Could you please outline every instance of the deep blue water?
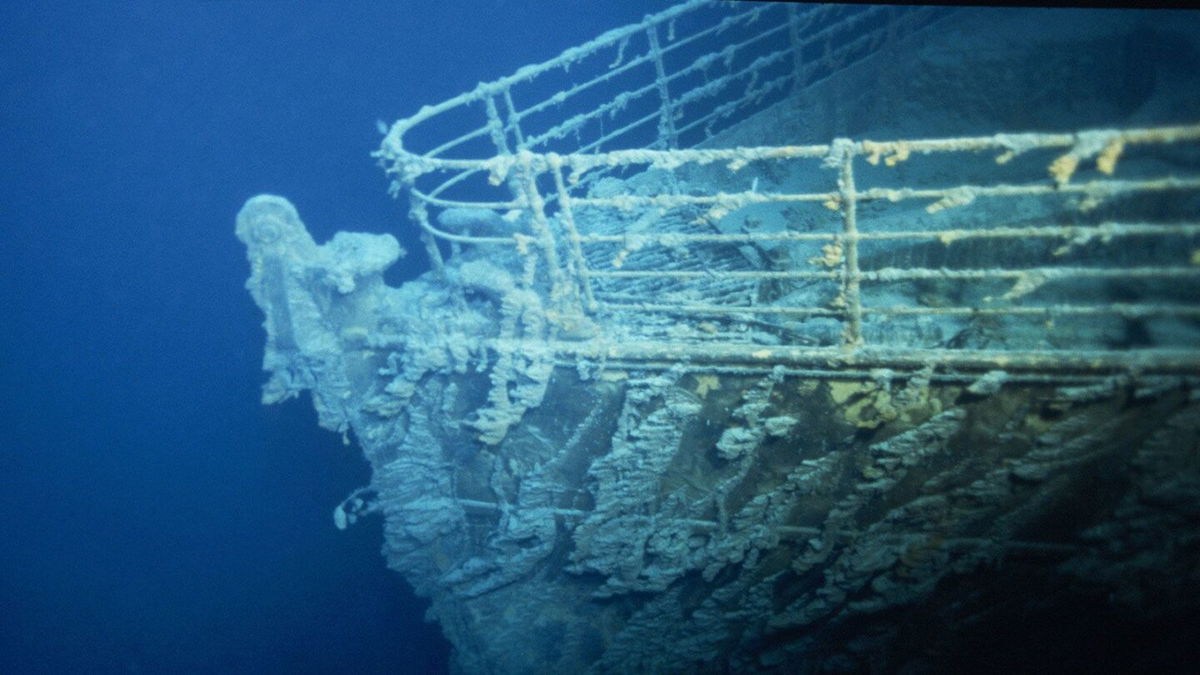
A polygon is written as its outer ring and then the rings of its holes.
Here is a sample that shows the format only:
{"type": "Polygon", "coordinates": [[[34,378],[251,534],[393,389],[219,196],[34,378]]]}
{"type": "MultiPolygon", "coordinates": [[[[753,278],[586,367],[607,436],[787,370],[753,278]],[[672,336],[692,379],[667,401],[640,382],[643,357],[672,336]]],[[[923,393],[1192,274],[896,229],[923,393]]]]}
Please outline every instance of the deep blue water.
{"type": "MultiPolygon", "coordinates": [[[[386,195],[386,179],[368,154],[379,142],[375,119],[393,120],[566,48],[666,5],[660,1],[425,0],[383,3],[207,2],[7,2],[0,5],[0,454],[0,672],[438,672],[446,670],[447,645],[401,578],[384,567],[378,520],[338,533],[330,509],[369,476],[358,450],[319,428],[307,398],[268,408],[259,404],[262,317],[242,286],[249,270],[232,225],[242,201],[264,190],[290,197],[320,242],[339,229],[396,232],[414,250],[400,206],[386,195]]],[[[422,256],[415,250],[399,278],[419,275],[422,256]]]]}

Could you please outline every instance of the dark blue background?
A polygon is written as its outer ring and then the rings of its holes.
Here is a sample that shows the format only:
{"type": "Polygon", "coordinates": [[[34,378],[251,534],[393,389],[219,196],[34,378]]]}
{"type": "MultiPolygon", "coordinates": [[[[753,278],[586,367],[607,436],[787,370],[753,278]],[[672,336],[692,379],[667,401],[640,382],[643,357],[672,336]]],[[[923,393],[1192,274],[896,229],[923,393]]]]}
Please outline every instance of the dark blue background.
{"type": "MultiPolygon", "coordinates": [[[[249,270],[233,231],[233,217],[245,198],[266,190],[292,198],[319,242],[338,229],[400,232],[408,226],[369,153],[379,142],[375,119],[391,121],[575,44],[665,6],[663,1],[428,0],[384,3],[207,2],[7,2],[0,5],[0,546],[0,672],[436,672],[446,670],[447,645],[400,577],[384,568],[378,520],[340,533],[331,526],[331,508],[369,476],[358,451],[318,427],[307,399],[269,408],[258,405],[263,319],[242,286],[249,270]]],[[[412,244],[400,277],[416,276],[425,262],[412,244]]]]}

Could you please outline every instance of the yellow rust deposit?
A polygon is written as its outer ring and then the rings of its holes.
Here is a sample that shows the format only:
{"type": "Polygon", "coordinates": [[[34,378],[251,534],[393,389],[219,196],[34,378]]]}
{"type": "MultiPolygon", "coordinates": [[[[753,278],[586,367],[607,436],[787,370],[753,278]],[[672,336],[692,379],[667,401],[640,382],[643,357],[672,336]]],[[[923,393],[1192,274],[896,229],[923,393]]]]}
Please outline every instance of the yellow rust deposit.
{"type": "Polygon", "coordinates": [[[867,381],[843,381],[833,380],[828,382],[829,394],[835,408],[841,412],[845,421],[858,428],[873,429],[894,421],[906,426],[919,423],[940,412],[943,406],[940,398],[935,396],[927,380],[915,377],[907,385],[901,386],[875,380],[867,381]]]}
{"type": "Polygon", "coordinates": [[[1079,158],[1070,152],[1059,157],[1049,165],[1048,171],[1055,182],[1057,186],[1061,187],[1069,182],[1077,168],[1079,163],[1079,158]]]}
{"type": "Polygon", "coordinates": [[[809,264],[822,265],[828,267],[837,267],[844,261],[844,248],[840,242],[833,242],[822,246],[822,255],[813,257],[809,259],[809,264]]]}
{"type": "Polygon", "coordinates": [[[878,165],[881,158],[886,166],[893,167],[897,164],[906,160],[910,157],[912,150],[911,144],[903,141],[885,142],[863,141],[861,145],[863,151],[866,155],[865,159],[869,164],[878,165]]]}
{"type": "Polygon", "coordinates": [[[702,399],[706,398],[710,391],[719,390],[721,387],[719,377],[715,375],[698,375],[695,377],[696,383],[695,393],[702,399]]]}
{"type": "Polygon", "coordinates": [[[1116,164],[1125,147],[1124,139],[1118,137],[1107,144],[1100,153],[1097,158],[1096,163],[1098,170],[1106,175],[1111,175],[1115,170],[1116,164]]]}

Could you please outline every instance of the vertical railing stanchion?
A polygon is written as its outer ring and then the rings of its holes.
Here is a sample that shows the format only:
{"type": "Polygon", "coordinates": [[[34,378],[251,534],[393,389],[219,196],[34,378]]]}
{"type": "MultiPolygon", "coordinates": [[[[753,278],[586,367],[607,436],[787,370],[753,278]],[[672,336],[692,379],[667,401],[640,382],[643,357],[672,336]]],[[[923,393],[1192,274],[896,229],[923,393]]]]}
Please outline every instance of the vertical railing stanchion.
{"type": "Polygon", "coordinates": [[[412,219],[418,223],[420,231],[420,238],[425,247],[431,263],[431,268],[439,275],[443,274],[445,265],[443,257],[434,238],[429,231],[428,212],[424,202],[414,189],[410,189],[410,205],[409,214],[412,219]]]}
{"type": "MultiPolygon", "coordinates": [[[[579,293],[573,279],[568,278],[561,266],[555,239],[545,212],[545,201],[541,195],[537,185],[538,167],[534,166],[535,154],[523,149],[519,154],[521,171],[520,180],[524,190],[534,239],[544,255],[550,287],[548,307],[557,319],[556,323],[560,323],[568,316],[577,316],[579,312],[579,293]]],[[[545,155],[537,157],[544,159],[545,155]]]]}
{"type": "Polygon", "coordinates": [[[793,93],[801,91],[804,85],[804,66],[799,26],[800,14],[794,5],[789,4],[787,8],[789,32],[789,41],[791,45],[794,77],[792,89],[793,93]]]}
{"type": "MultiPolygon", "coordinates": [[[[496,146],[498,155],[510,155],[512,151],[509,146],[504,122],[501,120],[495,100],[495,94],[489,94],[484,98],[485,102],[489,133],[493,142],[496,146]]],[[[522,189],[511,175],[507,181],[512,198],[520,202],[522,189]]],[[[508,90],[504,90],[505,95],[511,108],[511,101],[508,97],[508,90]]],[[[518,144],[518,149],[522,148],[518,144]]]]}
{"type": "Polygon", "coordinates": [[[498,154],[503,155],[512,154],[507,142],[504,125],[500,117],[495,101],[495,95],[487,95],[484,99],[490,137],[496,147],[498,154]]]}
{"type": "Polygon", "coordinates": [[[511,94],[511,89],[504,89],[504,96],[507,122],[506,128],[511,131],[519,149],[525,149],[525,139],[519,123],[519,116],[516,110],[511,94]]]}
{"type": "Polygon", "coordinates": [[[677,149],[678,145],[677,133],[674,126],[675,108],[668,89],[666,72],[661,49],[657,33],[657,27],[652,25],[646,31],[655,67],[657,86],[661,101],[660,115],[658,132],[659,136],[659,144],[665,149],[677,149]]]}
{"type": "Polygon", "coordinates": [[[859,236],[857,225],[857,194],[854,181],[853,160],[856,154],[857,144],[847,141],[845,150],[842,154],[839,170],[838,185],[840,198],[839,203],[843,219],[844,252],[842,297],[845,303],[847,315],[847,323],[844,333],[844,346],[852,348],[863,345],[862,331],[861,282],[861,272],[859,268],[858,250],[859,236]]]}
{"type": "Polygon", "coordinates": [[[560,209],[559,217],[569,237],[571,262],[568,269],[576,279],[578,288],[582,291],[587,310],[594,313],[597,309],[597,304],[593,294],[588,266],[582,251],[580,236],[574,218],[572,206],[566,185],[562,175],[562,160],[557,154],[551,154],[549,158],[551,171],[555,185],[560,209]]]}

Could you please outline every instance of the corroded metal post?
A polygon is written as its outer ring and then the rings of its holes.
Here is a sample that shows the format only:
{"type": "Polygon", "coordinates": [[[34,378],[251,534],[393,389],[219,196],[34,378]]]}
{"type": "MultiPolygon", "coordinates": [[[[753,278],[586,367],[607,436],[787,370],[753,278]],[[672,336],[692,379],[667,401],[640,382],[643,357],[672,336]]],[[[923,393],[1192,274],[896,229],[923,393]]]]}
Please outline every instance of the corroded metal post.
{"type": "Polygon", "coordinates": [[[845,303],[847,315],[847,323],[844,334],[844,344],[848,347],[857,347],[863,344],[861,328],[862,320],[861,293],[860,294],[861,276],[858,259],[857,194],[854,181],[853,160],[856,154],[854,144],[847,142],[845,151],[841,156],[838,181],[839,197],[839,206],[843,219],[844,253],[842,298],[845,303]]]}

